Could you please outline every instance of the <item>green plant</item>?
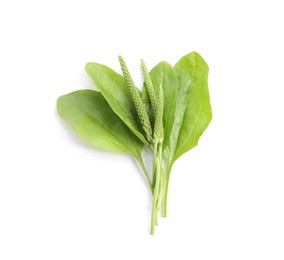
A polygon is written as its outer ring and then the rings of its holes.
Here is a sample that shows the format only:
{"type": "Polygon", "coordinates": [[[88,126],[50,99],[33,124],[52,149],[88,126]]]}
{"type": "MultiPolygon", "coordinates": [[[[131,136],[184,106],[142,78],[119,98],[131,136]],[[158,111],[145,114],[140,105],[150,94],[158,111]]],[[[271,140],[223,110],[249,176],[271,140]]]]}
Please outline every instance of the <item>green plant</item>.
{"type": "Polygon", "coordinates": [[[192,52],[181,58],[174,67],[166,62],[162,62],[155,66],[149,73],[144,61],[141,59],[141,66],[144,78],[144,85],[141,92],[135,85],[123,58],[119,55],[119,60],[123,76],[103,65],[91,62],[86,64],[86,71],[100,91],[86,90],[79,90],[60,97],[57,103],[57,109],[60,116],[86,141],[95,147],[109,151],[127,153],[135,157],[141,167],[153,196],[152,202],[151,233],[153,235],[155,226],[159,221],[159,213],[162,209],[162,216],[167,217],[167,204],[169,181],[172,168],[175,161],[183,154],[196,146],[200,137],[212,119],[212,114],[208,89],[208,66],[201,56],[197,52],[192,52]],[[153,156],[152,181],[143,161],[142,152],[145,145],[151,149],[153,156]]]}

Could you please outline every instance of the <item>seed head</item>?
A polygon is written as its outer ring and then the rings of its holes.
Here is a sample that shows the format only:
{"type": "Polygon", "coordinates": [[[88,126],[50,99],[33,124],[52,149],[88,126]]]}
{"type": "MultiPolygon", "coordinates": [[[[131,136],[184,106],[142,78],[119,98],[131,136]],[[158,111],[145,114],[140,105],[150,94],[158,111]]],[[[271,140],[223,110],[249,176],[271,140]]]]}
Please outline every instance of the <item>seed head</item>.
{"type": "Polygon", "coordinates": [[[152,128],[150,122],[149,117],[147,113],[146,108],[140,96],[139,90],[138,89],[135,85],[130,74],[130,73],[122,56],[119,56],[119,60],[122,72],[125,80],[129,88],[130,95],[138,116],[141,127],[148,142],[151,143],[152,139],[152,128]]]}
{"type": "Polygon", "coordinates": [[[163,121],[163,117],[164,101],[164,97],[162,85],[160,85],[159,90],[159,94],[157,108],[155,115],[154,133],[153,137],[153,141],[156,142],[162,142],[163,138],[164,138],[163,121]]]}
{"type": "Polygon", "coordinates": [[[146,90],[150,100],[150,103],[152,107],[154,114],[156,113],[157,107],[157,99],[156,94],[154,89],[153,84],[148,71],[145,63],[143,59],[141,59],[141,66],[144,78],[146,90]]]}

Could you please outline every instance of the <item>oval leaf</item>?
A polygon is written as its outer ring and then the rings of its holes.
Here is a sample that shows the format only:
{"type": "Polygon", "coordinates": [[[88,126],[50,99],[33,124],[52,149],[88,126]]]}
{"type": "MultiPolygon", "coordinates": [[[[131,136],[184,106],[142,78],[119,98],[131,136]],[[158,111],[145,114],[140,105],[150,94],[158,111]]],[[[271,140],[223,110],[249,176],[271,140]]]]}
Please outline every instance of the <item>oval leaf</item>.
{"type": "Polygon", "coordinates": [[[112,110],[100,92],[89,90],[79,90],[60,97],[57,102],[57,110],[62,119],[66,121],[75,131],[78,135],[94,147],[113,152],[119,152],[132,154],[139,157],[143,148],[143,144],[129,129],[112,110]]]}
{"type": "Polygon", "coordinates": [[[170,158],[171,164],[183,154],[196,146],[200,137],[209,124],[212,118],[212,114],[208,88],[208,65],[198,53],[193,52],[180,59],[174,67],[174,70],[177,76],[179,83],[177,109],[176,107],[175,120],[170,137],[171,141],[167,153],[168,160],[170,158]]]}
{"type": "Polygon", "coordinates": [[[137,115],[133,104],[130,96],[128,87],[122,75],[118,74],[107,66],[92,62],[86,64],[86,71],[100,91],[112,109],[129,128],[143,143],[147,143],[147,142],[143,135],[138,123],[137,119],[137,115]]]}

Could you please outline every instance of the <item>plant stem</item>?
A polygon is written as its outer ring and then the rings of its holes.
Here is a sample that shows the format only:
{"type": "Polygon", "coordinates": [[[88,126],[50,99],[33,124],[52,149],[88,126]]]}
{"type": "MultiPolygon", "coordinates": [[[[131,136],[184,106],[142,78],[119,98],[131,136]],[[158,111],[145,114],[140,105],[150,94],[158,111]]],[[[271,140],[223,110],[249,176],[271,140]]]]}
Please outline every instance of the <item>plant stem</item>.
{"type": "Polygon", "coordinates": [[[160,172],[160,179],[159,192],[157,204],[157,210],[160,211],[161,207],[164,197],[164,177],[162,161],[162,153],[163,145],[161,142],[159,145],[158,158],[158,160],[160,172]]]}
{"type": "Polygon", "coordinates": [[[161,204],[163,200],[163,181],[164,175],[163,177],[162,160],[162,156],[161,158],[162,152],[162,144],[159,144],[158,153],[159,177],[159,184],[157,192],[158,193],[156,205],[156,225],[159,225],[159,213],[161,208],[161,204]]]}
{"type": "Polygon", "coordinates": [[[164,177],[165,179],[164,173],[161,165],[161,172],[160,183],[159,196],[157,204],[158,211],[159,210],[161,209],[164,198],[164,193],[165,195],[164,188],[165,190],[164,183],[164,177]]]}
{"type": "Polygon", "coordinates": [[[167,217],[167,212],[168,196],[168,192],[170,176],[171,171],[172,167],[172,165],[167,165],[166,171],[165,186],[165,191],[163,204],[162,215],[163,217],[167,217]]]}
{"type": "Polygon", "coordinates": [[[159,225],[159,210],[157,208],[157,204],[156,206],[155,219],[155,224],[158,225],[159,225]]]}
{"type": "Polygon", "coordinates": [[[153,162],[152,177],[152,182],[153,188],[155,187],[156,183],[156,174],[157,168],[156,170],[157,166],[156,162],[157,154],[157,145],[155,142],[152,147],[153,157],[153,162]]]}
{"type": "Polygon", "coordinates": [[[143,161],[142,157],[136,156],[138,157],[135,157],[141,167],[145,177],[147,181],[149,187],[153,196],[154,192],[154,191],[152,183],[150,179],[149,173],[148,172],[143,161]]]}
{"type": "Polygon", "coordinates": [[[154,233],[155,225],[157,218],[157,209],[156,209],[158,197],[159,193],[158,195],[160,181],[159,180],[160,176],[160,172],[158,160],[158,143],[154,143],[153,156],[153,173],[154,177],[155,177],[153,181],[155,182],[154,189],[154,195],[152,201],[152,205],[151,224],[151,234],[153,235],[154,233]]]}
{"type": "Polygon", "coordinates": [[[162,168],[162,143],[155,143],[153,156],[155,175],[156,176],[155,181],[154,194],[152,203],[152,207],[151,228],[151,234],[154,234],[155,224],[155,222],[158,226],[159,220],[159,201],[163,200],[163,198],[159,196],[163,196],[163,193],[161,193],[161,185],[163,185],[163,180],[160,180],[164,178],[162,174],[163,173],[162,168]]]}

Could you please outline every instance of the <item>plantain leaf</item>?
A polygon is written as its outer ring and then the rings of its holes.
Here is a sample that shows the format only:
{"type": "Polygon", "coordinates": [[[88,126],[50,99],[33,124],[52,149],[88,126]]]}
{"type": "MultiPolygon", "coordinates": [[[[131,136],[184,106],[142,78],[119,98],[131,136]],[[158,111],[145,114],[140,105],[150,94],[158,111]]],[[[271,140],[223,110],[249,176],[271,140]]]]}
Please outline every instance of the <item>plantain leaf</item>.
{"type": "Polygon", "coordinates": [[[183,154],[196,146],[200,137],[209,124],[212,118],[212,114],[208,88],[208,66],[202,57],[197,52],[192,52],[180,59],[174,67],[174,70],[177,76],[179,83],[178,96],[178,100],[175,115],[175,120],[170,137],[170,144],[166,152],[166,156],[169,161],[170,168],[175,160],[176,160],[183,154]]]}
{"type": "Polygon", "coordinates": [[[112,110],[100,92],[89,90],[79,90],[60,97],[57,102],[57,110],[62,119],[66,121],[75,131],[78,135],[94,147],[113,152],[119,152],[132,154],[137,158],[141,158],[141,152],[143,148],[143,144],[129,129],[122,121],[112,110]]]}
{"type": "Polygon", "coordinates": [[[148,143],[147,142],[139,126],[137,119],[137,115],[132,101],[130,96],[128,87],[123,76],[117,73],[108,67],[107,66],[92,62],[86,64],[86,71],[100,91],[114,112],[129,128],[143,143],[148,143]]]}
{"type": "MultiPolygon", "coordinates": [[[[179,82],[172,67],[169,63],[165,62],[161,62],[153,68],[149,73],[156,93],[157,98],[159,95],[159,88],[161,84],[163,88],[164,98],[163,124],[164,126],[164,140],[163,147],[165,148],[168,146],[171,132],[175,118],[175,113],[177,101],[178,93],[178,86],[179,82]]],[[[149,100],[145,86],[144,86],[142,90],[142,98],[146,104],[147,108],[151,116],[154,113],[151,110],[149,100]]],[[[154,117],[150,116],[151,119],[154,120],[154,117]]]]}

